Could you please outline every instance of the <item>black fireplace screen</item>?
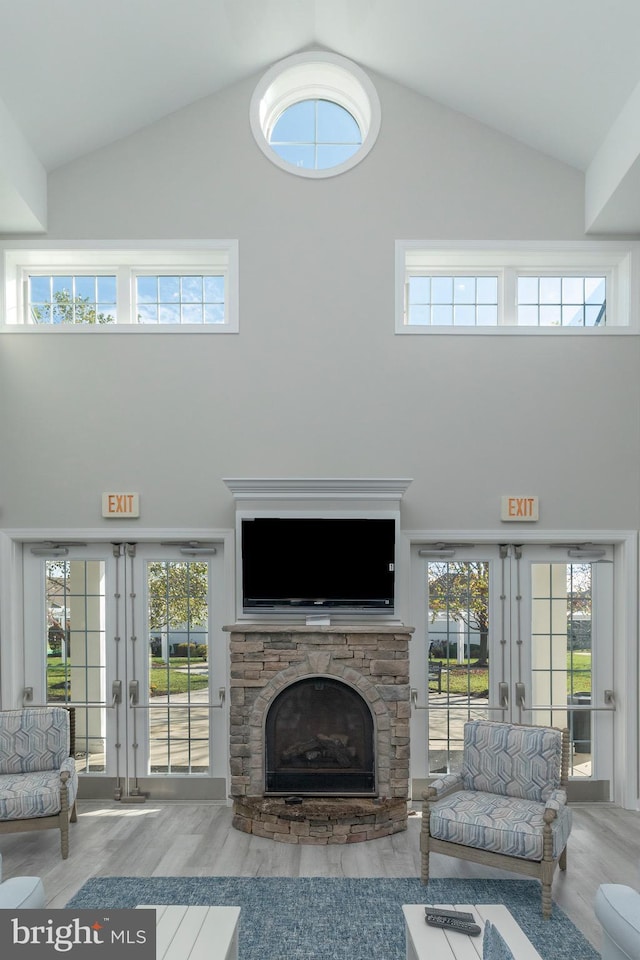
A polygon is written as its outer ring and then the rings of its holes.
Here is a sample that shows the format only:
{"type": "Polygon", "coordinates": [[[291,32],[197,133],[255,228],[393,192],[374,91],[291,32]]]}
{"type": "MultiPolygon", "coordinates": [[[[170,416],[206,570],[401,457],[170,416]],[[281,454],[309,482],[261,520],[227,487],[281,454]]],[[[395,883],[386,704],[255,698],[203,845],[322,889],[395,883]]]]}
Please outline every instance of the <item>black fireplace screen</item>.
{"type": "Polygon", "coordinates": [[[276,697],[268,711],[265,729],[265,790],[266,794],[335,795],[368,796],[375,795],[374,733],[372,715],[364,699],[348,685],[332,678],[319,677],[303,679],[287,687],[276,697]]]}

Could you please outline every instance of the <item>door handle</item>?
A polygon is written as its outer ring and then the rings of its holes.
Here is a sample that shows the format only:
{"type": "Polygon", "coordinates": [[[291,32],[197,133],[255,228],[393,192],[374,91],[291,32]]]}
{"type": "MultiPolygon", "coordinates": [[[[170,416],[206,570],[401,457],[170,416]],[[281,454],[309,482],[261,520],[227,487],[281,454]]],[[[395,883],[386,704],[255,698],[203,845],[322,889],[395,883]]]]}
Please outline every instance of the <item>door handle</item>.
{"type": "Polygon", "coordinates": [[[130,706],[132,707],[137,705],[139,701],[139,684],[137,680],[131,680],[128,685],[129,701],[130,706]]]}
{"type": "Polygon", "coordinates": [[[504,709],[508,709],[509,695],[509,690],[507,682],[500,682],[498,685],[499,703],[500,707],[504,709]]]}
{"type": "Polygon", "coordinates": [[[516,706],[522,709],[526,708],[525,707],[525,684],[521,682],[516,682],[515,687],[515,700],[516,706]]]}
{"type": "Polygon", "coordinates": [[[111,689],[112,697],[112,706],[114,707],[122,702],[122,680],[114,680],[112,683],[112,691],[111,689]]]}

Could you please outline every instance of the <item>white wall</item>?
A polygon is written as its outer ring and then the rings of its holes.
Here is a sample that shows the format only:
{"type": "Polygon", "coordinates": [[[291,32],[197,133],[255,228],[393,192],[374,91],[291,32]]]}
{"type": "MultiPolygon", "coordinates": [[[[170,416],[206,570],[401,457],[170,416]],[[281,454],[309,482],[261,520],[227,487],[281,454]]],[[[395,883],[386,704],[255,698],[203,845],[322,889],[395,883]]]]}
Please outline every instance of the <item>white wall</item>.
{"type": "Polygon", "coordinates": [[[1,463],[0,470],[1,527],[99,527],[102,490],[139,490],[144,527],[232,527],[233,506],[222,476],[413,476],[403,507],[405,528],[484,529],[497,526],[500,495],[527,492],[540,496],[542,527],[627,529],[639,527],[638,345],[637,338],[394,337],[394,240],[403,238],[481,241],[582,239],[584,175],[383,79],[376,78],[384,115],[379,141],[364,163],[340,177],[318,181],[296,178],[269,164],[252,139],[247,113],[254,82],[246,82],[196,104],[109,147],[55,171],[49,178],[49,237],[67,239],[239,238],[240,256],[240,332],[239,336],[45,335],[4,334],[0,340],[1,463]]]}

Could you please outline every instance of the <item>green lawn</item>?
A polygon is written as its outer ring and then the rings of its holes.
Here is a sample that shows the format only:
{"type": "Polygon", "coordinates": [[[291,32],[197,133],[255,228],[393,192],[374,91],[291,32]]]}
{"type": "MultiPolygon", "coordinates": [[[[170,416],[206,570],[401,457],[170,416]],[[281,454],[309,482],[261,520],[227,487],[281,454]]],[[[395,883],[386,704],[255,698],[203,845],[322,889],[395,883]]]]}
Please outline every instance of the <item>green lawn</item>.
{"type": "MultiPolygon", "coordinates": [[[[455,661],[448,661],[443,658],[432,658],[431,663],[440,662],[443,668],[442,673],[442,691],[457,695],[469,695],[475,697],[488,697],[488,667],[473,668],[473,659],[469,670],[467,660],[460,664],[455,661]]],[[[574,692],[591,691],[591,653],[583,651],[574,651],[567,654],[567,695],[569,696],[574,692]]],[[[431,684],[431,693],[436,691],[435,685],[431,684]]]]}
{"type": "MultiPolygon", "coordinates": [[[[196,691],[207,687],[209,683],[207,674],[193,672],[193,668],[206,667],[206,661],[199,658],[171,658],[168,665],[159,658],[152,658],[150,662],[150,696],[163,696],[196,691]]],[[[73,700],[73,691],[67,689],[67,685],[73,678],[73,670],[66,667],[60,658],[49,656],[47,660],[47,702],[73,700]]]]}

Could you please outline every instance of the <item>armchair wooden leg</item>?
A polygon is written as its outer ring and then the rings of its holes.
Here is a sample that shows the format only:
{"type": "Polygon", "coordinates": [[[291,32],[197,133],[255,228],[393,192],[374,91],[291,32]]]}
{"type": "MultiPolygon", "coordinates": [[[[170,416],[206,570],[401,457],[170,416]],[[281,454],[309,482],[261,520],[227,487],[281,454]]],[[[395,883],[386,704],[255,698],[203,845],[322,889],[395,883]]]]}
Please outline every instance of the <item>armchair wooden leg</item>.
{"type": "Polygon", "coordinates": [[[421,864],[421,879],[424,884],[428,883],[429,879],[429,844],[430,834],[429,830],[430,804],[426,796],[423,796],[422,816],[422,820],[420,836],[421,864]]]}

